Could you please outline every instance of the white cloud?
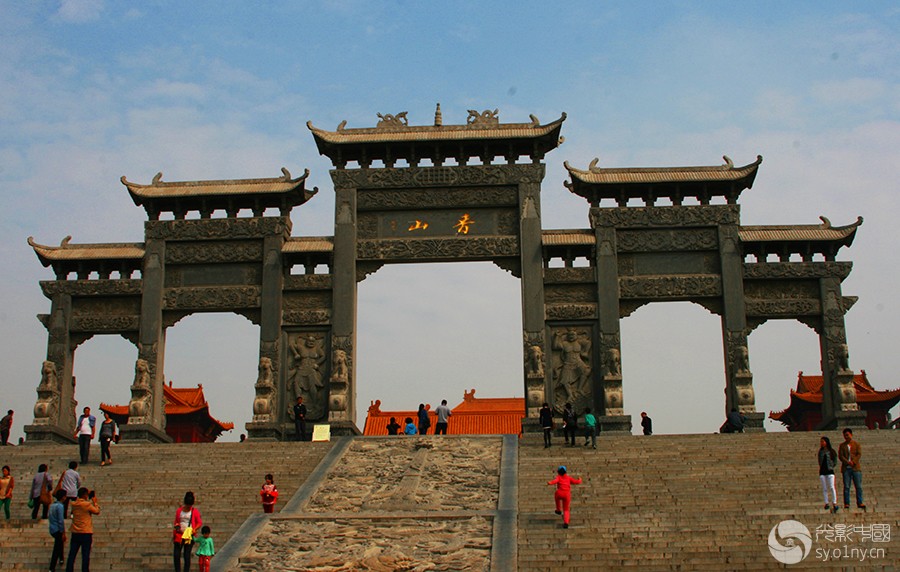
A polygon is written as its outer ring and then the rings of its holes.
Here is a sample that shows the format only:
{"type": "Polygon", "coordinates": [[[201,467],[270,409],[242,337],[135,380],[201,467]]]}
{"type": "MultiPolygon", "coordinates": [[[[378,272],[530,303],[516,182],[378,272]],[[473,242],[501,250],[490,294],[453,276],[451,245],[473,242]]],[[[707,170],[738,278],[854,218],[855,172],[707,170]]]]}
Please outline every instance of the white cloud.
{"type": "Polygon", "coordinates": [[[97,20],[104,10],[104,0],[61,0],[59,8],[56,13],[57,17],[64,21],[72,23],[84,23],[97,20]]]}

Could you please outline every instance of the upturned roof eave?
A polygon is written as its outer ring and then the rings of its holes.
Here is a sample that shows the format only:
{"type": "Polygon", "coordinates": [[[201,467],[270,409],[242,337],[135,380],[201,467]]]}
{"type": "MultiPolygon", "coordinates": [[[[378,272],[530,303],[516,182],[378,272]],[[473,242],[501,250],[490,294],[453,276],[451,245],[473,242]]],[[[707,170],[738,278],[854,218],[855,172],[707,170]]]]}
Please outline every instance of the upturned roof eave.
{"type": "Polygon", "coordinates": [[[309,190],[305,189],[305,183],[310,173],[308,169],[304,169],[304,175],[292,179],[287,168],[282,168],[283,177],[270,178],[210,180],[164,182],[160,171],[154,178],[152,183],[148,185],[131,182],[124,175],[119,179],[127,189],[135,205],[142,206],[147,202],[174,199],[186,200],[203,198],[210,199],[222,199],[248,195],[253,196],[280,196],[296,194],[301,198],[299,204],[303,204],[316,194],[317,189],[309,190]],[[232,193],[220,191],[223,188],[235,187],[232,193]]]}
{"type": "Polygon", "coordinates": [[[48,246],[36,243],[32,237],[28,237],[27,242],[32,248],[42,265],[47,268],[56,262],[70,262],[82,260],[96,261],[101,260],[113,261],[118,260],[142,260],[144,255],[144,244],[138,243],[69,244],[71,236],[67,236],[58,247],[48,246]]]}

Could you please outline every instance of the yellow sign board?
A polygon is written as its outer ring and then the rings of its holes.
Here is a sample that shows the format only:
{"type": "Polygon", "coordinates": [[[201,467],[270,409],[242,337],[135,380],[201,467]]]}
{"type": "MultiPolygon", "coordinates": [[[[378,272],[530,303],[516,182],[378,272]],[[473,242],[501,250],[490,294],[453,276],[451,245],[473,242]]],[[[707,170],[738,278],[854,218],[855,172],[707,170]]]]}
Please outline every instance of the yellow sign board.
{"type": "Polygon", "coordinates": [[[313,429],[312,440],[314,442],[326,442],[330,441],[330,425],[326,424],[316,424],[313,429]]]}

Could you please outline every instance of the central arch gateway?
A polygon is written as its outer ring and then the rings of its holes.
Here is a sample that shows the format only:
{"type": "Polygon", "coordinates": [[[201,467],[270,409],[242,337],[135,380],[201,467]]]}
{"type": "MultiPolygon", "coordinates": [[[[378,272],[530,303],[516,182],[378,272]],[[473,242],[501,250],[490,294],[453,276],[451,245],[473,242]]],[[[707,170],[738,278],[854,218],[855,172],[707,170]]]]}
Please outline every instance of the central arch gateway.
{"type": "Polygon", "coordinates": [[[742,410],[753,428],[762,430],[763,413],[756,410],[746,337],[767,319],[799,319],[819,332],[827,388],[822,417],[829,424],[859,424],[843,318],[856,299],[842,296],[840,285],[850,272],[850,263],[834,261],[838,248],[850,245],[860,222],[848,226],[816,225],[741,227],[738,195],[752,185],[762,158],[738,168],[727,158],[723,166],[637,169],[568,168],[568,190],[588,200],[590,229],[542,230],[540,186],[545,175],[544,156],[558,146],[565,114],[553,122],[500,123],[497,111],[470,112],[465,124],[444,126],[439,105],[432,125],[409,126],[405,113],[381,116],[376,127],[323,130],[308,124],[320,152],[331,160],[335,200],[335,233],[328,237],[291,237],[290,211],[313,197],[302,177],[227,181],[163,182],[160,174],[147,186],[123,180],[135,203],[146,209],[145,243],[44,246],[28,239],[42,263],[55,269],[56,280],[40,283],[51,302],[51,314],[39,316],[50,334],[33,424],[26,427],[29,440],[68,440],[73,428],[75,404],[70,367],[78,344],[94,334],[121,334],[138,346],[126,438],[165,440],[162,401],[165,330],[182,317],[193,312],[233,311],[260,325],[259,360],[249,438],[285,439],[293,436],[289,408],[298,394],[305,397],[311,421],[329,423],[335,433],[355,433],[357,283],[384,265],[407,262],[490,261],[521,279],[523,383],[526,397],[525,431],[536,428],[537,412],[543,402],[595,408],[604,430],[630,431],[632,419],[624,414],[619,320],[651,301],[692,301],[722,317],[726,407],[742,410]],[[160,213],[171,213],[173,220],[160,220],[160,213]]]}

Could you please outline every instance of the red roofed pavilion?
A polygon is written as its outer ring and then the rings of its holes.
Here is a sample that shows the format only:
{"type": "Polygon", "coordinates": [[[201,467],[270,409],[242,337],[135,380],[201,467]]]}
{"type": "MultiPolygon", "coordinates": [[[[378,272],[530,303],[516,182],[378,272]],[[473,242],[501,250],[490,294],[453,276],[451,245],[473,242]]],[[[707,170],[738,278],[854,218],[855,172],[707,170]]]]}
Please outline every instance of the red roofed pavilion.
{"type": "MultiPolygon", "coordinates": [[[[802,370],[798,375],[797,390],[791,390],[791,402],[788,408],[779,412],[770,412],[770,418],[783,423],[789,431],[814,431],[822,421],[821,409],[823,398],[823,375],[803,375],[802,370]]],[[[870,429],[887,427],[888,422],[887,412],[900,401],[900,389],[881,391],[875,390],[868,381],[865,369],[853,378],[857,404],[860,410],[866,413],[865,425],[870,429]]]]}
{"type": "MultiPolygon", "coordinates": [[[[521,434],[521,421],[525,416],[525,398],[476,398],[474,388],[470,391],[464,391],[464,400],[452,410],[448,425],[448,434],[521,434]]],[[[363,432],[365,436],[376,435],[387,435],[387,426],[391,417],[395,418],[402,428],[405,417],[411,417],[417,424],[417,411],[380,411],[381,400],[377,400],[370,405],[363,432]]],[[[430,405],[426,405],[431,421],[430,433],[433,433],[436,422],[436,414],[430,405]]]]}
{"type": "MultiPolygon", "coordinates": [[[[164,395],[166,419],[165,432],[177,443],[191,443],[214,442],[225,431],[233,429],[234,424],[230,422],[222,422],[212,417],[209,413],[209,406],[204,395],[202,384],[198,384],[196,388],[174,388],[170,380],[169,385],[164,385],[164,395]]],[[[129,413],[128,405],[114,405],[100,404],[101,411],[109,413],[115,422],[120,425],[127,424],[129,413]]]]}

